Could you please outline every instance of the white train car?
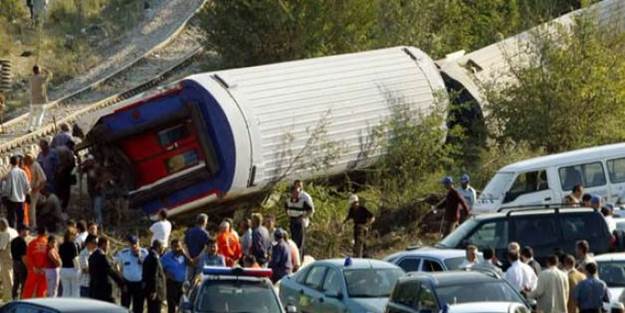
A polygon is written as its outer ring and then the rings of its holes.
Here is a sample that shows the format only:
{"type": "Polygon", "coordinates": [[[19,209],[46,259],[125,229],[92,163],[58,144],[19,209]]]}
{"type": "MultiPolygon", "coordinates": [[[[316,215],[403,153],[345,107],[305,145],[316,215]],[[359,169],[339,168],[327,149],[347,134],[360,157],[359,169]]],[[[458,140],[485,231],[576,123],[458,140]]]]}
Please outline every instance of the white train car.
{"type": "MultiPolygon", "coordinates": [[[[142,207],[149,215],[166,208],[170,214],[177,214],[214,202],[256,192],[281,179],[295,177],[307,179],[319,174],[333,174],[368,165],[384,152],[378,145],[371,145],[372,132],[391,119],[395,105],[402,104],[416,116],[430,112],[436,102],[447,97],[443,81],[432,59],[414,47],[395,47],[386,49],[193,75],[156,94],[124,103],[98,119],[89,131],[83,144],[105,169],[106,176],[126,189],[133,207],[142,207]]],[[[383,129],[380,138],[388,138],[383,129]]]]}

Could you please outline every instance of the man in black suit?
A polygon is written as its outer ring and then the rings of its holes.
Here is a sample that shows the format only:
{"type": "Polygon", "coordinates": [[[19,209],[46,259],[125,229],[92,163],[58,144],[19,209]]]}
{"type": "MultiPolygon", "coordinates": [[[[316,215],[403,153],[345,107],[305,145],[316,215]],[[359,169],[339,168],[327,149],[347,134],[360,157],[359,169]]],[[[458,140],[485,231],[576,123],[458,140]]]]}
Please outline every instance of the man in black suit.
{"type": "Polygon", "coordinates": [[[90,278],[89,295],[91,298],[108,302],[115,303],[114,299],[112,295],[113,289],[109,277],[115,281],[122,288],[123,281],[120,275],[113,267],[107,255],[109,248],[109,243],[108,238],[100,237],[98,241],[98,248],[93,252],[88,261],[90,278]]]}
{"type": "Polygon", "coordinates": [[[149,254],[144,261],[142,275],[142,280],[144,284],[144,291],[147,296],[147,313],[161,313],[162,301],[166,300],[166,277],[160,261],[160,256],[163,251],[163,243],[159,240],[154,240],[149,254]]]}

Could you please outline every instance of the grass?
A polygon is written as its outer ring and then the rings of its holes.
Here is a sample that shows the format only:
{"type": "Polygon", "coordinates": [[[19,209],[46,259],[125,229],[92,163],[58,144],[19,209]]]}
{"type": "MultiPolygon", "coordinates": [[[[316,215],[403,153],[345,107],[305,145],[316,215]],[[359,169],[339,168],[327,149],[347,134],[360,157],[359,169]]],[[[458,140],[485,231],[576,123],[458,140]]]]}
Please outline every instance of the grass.
{"type": "Polygon", "coordinates": [[[16,109],[29,104],[28,83],[32,67],[36,62],[49,69],[55,74],[50,86],[52,87],[79,76],[100,61],[105,48],[119,42],[126,31],[134,27],[142,18],[144,13],[142,0],[61,0],[51,1],[44,22],[38,27],[32,25],[24,0],[3,0],[0,6],[0,58],[9,58],[13,64],[14,89],[7,93],[8,107],[6,111],[9,115],[16,109]]]}

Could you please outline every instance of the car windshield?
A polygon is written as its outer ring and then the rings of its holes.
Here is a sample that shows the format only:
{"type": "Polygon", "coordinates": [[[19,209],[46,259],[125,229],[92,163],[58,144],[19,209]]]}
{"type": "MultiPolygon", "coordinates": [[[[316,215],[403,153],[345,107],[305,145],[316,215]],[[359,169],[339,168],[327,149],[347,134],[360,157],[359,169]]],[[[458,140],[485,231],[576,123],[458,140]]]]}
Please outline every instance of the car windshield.
{"type": "Polygon", "coordinates": [[[404,275],[404,272],[400,269],[388,268],[390,269],[364,269],[344,270],[344,274],[349,296],[354,297],[379,298],[389,296],[398,278],[404,275]]]}
{"type": "Polygon", "coordinates": [[[614,261],[610,262],[598,262],[598,271],[600,279],[606,283],[608,287],[625,287],[625,261],[617,262],[619,261],[614,261]]]}
{"type": "Polygon", "coordinates": [[[239,281],[207,281],[204,285],[200,293],[197,298],[196,307],[196,312],[211,313],[269,313],[282,312],[277,298],[273,292],[272,287],[267,284],[257,282],[239,281]]]}
{"type": "Polygon", "coordinates": [[[463,223],[455,230],[446,237],[443,240],[436,244],[436,247],[449,248],[454,248],[458,247],[462,240],[466,238],[469,233],[478,225],[478,221],[474,219],[469,219],[463,223]]]}
{"type": "Polygon", "coordinates": [[[506,172],[497,172],[491,179],[488,183],[479,197],[479,200],[484,200],[497,201],[502,199],[514,177],[514,173],[506,172]]]}
{"type": "Polygon", "coordinates": [[[478,283],[480,284],[470,283],[457,285],[443,286],[437,288],[436,292],[442,304],[453,304],[490,301],[495,302],[515,302],[525,304],[520,295],[509,285],[502,281],[492,281],[494,282],[478,283]]]}

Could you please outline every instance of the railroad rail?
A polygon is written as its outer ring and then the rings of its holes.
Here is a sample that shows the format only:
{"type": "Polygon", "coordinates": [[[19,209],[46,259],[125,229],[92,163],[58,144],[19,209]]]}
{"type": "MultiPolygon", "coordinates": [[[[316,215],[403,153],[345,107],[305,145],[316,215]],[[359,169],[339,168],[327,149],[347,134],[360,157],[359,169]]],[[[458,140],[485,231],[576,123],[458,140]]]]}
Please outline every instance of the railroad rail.
{"type": "MultiPolygon", "coordinates": [[[[197,56],[204,50],[200,47],[198,47],[186,55],[178,62],[164,70],[158,75],[138,85],[124,91],[83,107],[56,121],[58,123],[73,123],[81,117],[92,112],[102,109],[128,99],[136,95],[151,89],[173,77],[195,61],[197,56]]],[[[9,169],[9,159],[11,155],[17,152],[30,153],[34,154],[38,153],[39,148],[37,144],[40,139],[53,134],[56,130],[56,123],[50,123],[35,131],[24,135],[7,142],[0,145],[0,154],[2,157],[0,160],[0,173],[4,174],[9,169]]]]}

